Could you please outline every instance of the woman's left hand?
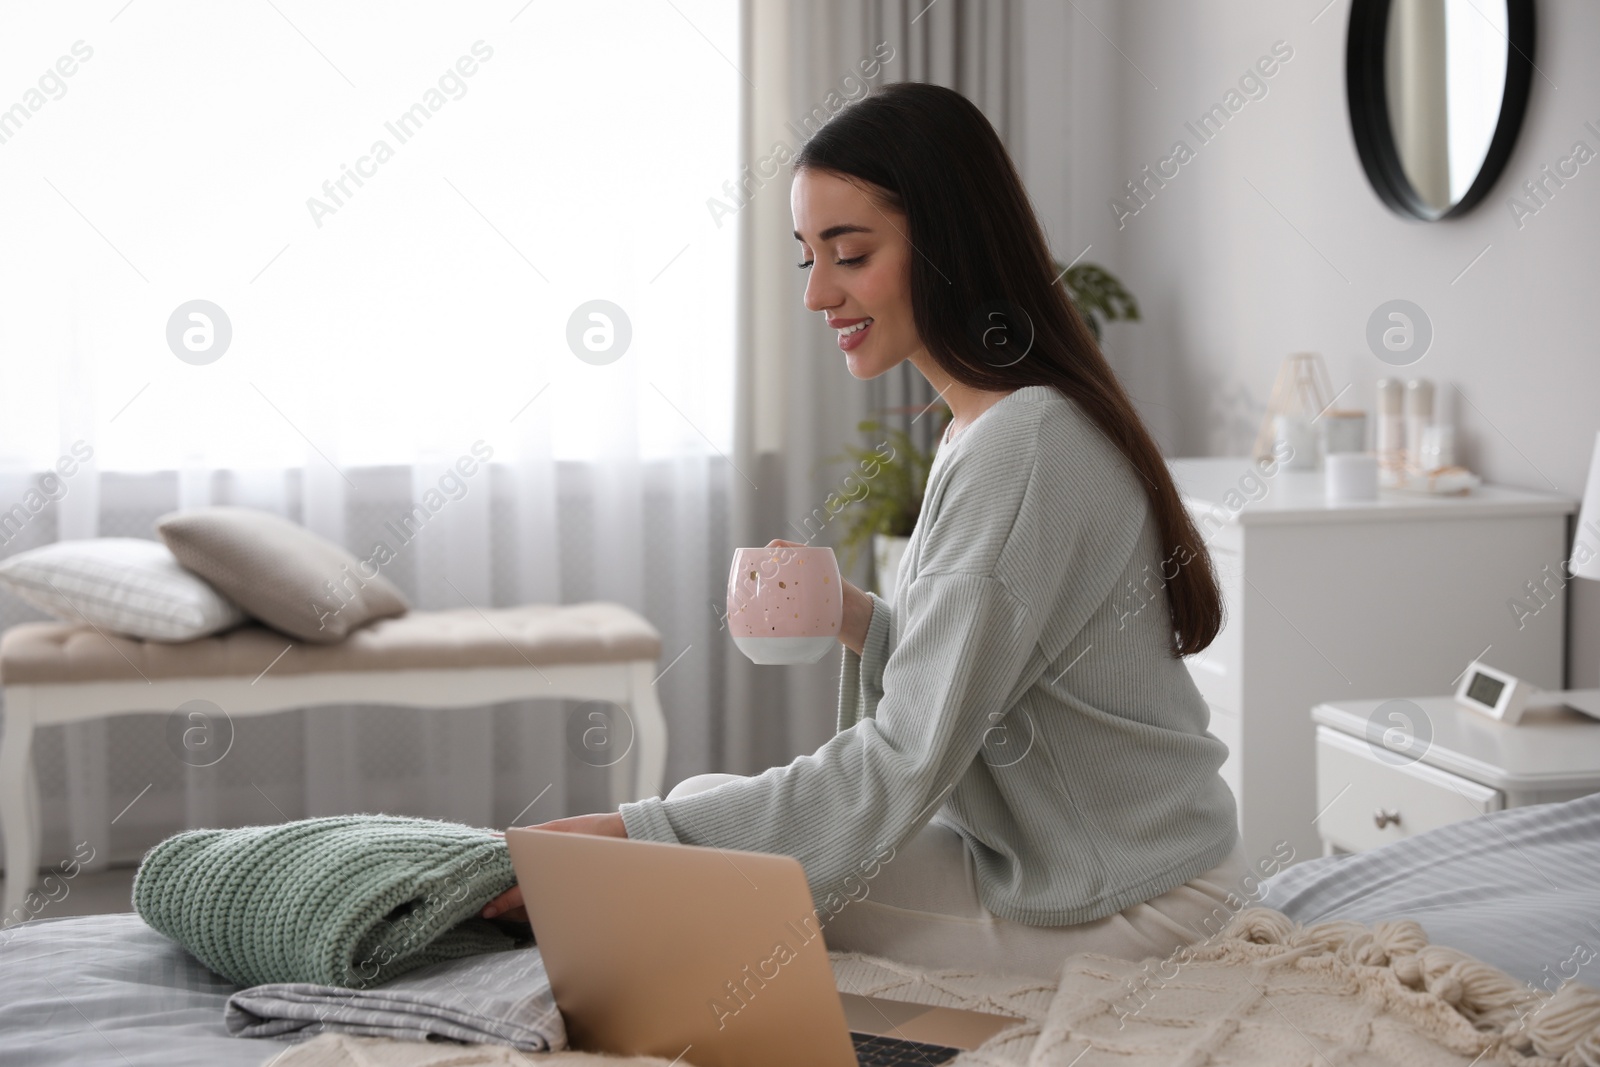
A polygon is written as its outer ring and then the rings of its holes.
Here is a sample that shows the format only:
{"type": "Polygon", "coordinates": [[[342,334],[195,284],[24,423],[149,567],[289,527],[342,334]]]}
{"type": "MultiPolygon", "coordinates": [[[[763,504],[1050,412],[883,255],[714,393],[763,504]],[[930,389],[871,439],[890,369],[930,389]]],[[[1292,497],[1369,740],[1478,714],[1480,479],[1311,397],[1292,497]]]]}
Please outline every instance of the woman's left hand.
{"type": "MultiPolygon", "coordinates": [[[[624,838],[628,837],[620,812],[586,814],[559,819],[536,825],[529,828],[624,838]]],[[[501,918],[525,923],[529,922],[523,903],[520,885],[515,885],[485,905],[480,914],[484,918],[501,918]]],[[[505,836],[497,832],[495,836],[505,836]]]]}

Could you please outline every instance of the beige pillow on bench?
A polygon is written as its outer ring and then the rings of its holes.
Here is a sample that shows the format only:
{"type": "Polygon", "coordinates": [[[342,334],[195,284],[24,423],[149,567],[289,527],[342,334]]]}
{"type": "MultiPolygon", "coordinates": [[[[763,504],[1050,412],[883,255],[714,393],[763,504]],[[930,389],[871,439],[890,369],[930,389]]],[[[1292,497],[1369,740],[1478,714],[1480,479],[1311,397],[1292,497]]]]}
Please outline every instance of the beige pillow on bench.
{"type": "Polygon", "coordinates": [[[156,530],[181,565],[209,582],[251,616],[288,635],[317,645],[340,642],[353,630],[373,620],[403,614],[410,608],[401,591],[374,569],[369,577],[361,563],[343,548],[276,514],[237,506],[213,506],[168,514],[157,521],[156,530]]]}

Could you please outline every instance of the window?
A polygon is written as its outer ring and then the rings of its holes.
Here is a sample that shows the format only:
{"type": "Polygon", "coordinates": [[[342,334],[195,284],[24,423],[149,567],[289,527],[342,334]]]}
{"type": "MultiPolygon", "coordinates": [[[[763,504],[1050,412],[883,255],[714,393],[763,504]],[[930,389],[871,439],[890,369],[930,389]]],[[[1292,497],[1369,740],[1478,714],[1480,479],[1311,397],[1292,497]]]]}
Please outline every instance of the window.
{"type": "MultiPolygon", "coordinates": [[[[26,5],[9,12],[0,50],[0,194],[5,202],[0,277],[0,461],[43,468],[77,437],[92,440],[101,469],[300,466],[314,448],[350,465],[408,461],[430,451],[455,455],[479,437],[511,456],[530,419],[547,420],[556,459],[585,459],[621,447],[645,457],[732,450],[735,224],[707,205],[740,177],[737,0],[609,0],[602,4],[471,5],[132,5],[90,17],[75,5],[26,5]],[[567,344],[569,321],[579,306],[600,299],[622,308],[632,332],[626,352],[612,363],[584,362],[567,344]],[[232,339],[213,363],[184,362],[168,345],[169,319],[192,300],[209,301],[224,312],[232,339]]],[[[220,323],[179,316],[178,344],[215,345],[220,323]]],[[[595,345],[620,323],[582,319],[595,345]]]]}

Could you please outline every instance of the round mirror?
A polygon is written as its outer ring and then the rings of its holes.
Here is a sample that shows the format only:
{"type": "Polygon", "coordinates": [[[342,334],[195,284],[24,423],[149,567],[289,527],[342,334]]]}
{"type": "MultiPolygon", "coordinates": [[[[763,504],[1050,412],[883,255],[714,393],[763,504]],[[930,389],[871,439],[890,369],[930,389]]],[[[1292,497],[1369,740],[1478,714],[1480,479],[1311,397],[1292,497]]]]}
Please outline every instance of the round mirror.
{"type": "Polygon", "coordinates": [[[1533,0],[1353,0],[1347,46],[1347,93],[1355,142],[1367,176],[1384,204],[1403,214],[1428,221],[1461,215],[1484,197],[1503,169],[1519,129],[1531,82],[1534,29],[1533,0]]]}

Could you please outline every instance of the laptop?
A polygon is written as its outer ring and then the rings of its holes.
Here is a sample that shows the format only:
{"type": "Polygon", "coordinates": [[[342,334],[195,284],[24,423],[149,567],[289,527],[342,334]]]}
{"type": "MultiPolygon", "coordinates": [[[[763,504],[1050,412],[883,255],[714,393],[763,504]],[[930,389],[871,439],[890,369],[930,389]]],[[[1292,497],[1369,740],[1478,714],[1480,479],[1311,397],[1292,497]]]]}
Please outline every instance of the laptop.
{"type": "Polygon", "coordinates": [[[653,1056],[697,1067],[840,1067],[941,1064],[1021,1020],[1013,1017],[839,992],[802,864],[790,856],[515,827],[504,834],[535,938],[572,1047],[580,1051],[653,1056]]]}

